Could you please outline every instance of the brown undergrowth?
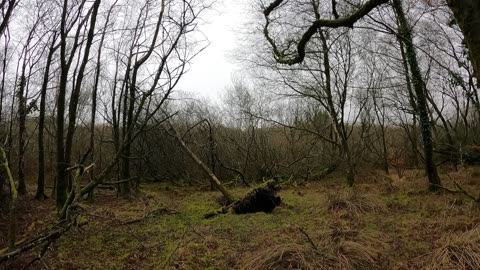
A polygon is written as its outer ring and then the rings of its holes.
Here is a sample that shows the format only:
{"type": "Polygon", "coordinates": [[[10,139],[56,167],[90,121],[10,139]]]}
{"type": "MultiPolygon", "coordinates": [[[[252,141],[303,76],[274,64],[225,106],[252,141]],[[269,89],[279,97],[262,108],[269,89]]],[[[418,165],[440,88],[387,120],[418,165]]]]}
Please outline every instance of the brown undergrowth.
{"type": "Polygon", "coordinates": [[[433,250],[430,262],[427,267],[431,269],[480,269],[480,226],[476,226],[475,228],[461,233],[456,233],[444,236],[440,242],[439,240],[441,246],[433,250]]]}
{"type": "MultiPolygon", "coordinates": [[[[119,198],[113,191],[104,190],[97,192],[95,202],[83,202],[85,226],[73,228],[50,246],[44,257],[32,265],[31,269],[198,269],[202,270],[227,269],[479,269],[480,247],[480,207],[461,194],[433,194],[426,192],[426,178],[418,174],[406,172],[402,180],[378,174],[361,177],[353,189],[344,187],[342,178],[331,178],[318,182],[308,182],[301,186],[286,187],[278,193],[284,202],[270,214],[262,213],[240,215],[228,214],[205,220],[202,215],[219,206],[216,200],[219,193],[194,187],[184,187],[161,184],[142,184],[140,196],[132,201],[119,198]]],[[[46,217],[54,221],[55,215],[53,201],[38,202],[26,200],[19,213],[19,232],[21,236],[33,237],[46,217]]],[[[475,194],[480,190],[479,180],[467,172],[449,174],[466,189],[475,194]]],[[[19,269],[39,253],[37,249],[13,261],[0,265],[0,269],[19,269]]],[[[245,188],[233,187],[232,191],[237,197],[247,192],[245,188]]],[[[449,184],[447,176],[443,176],[445,184],[449,184]]]]}

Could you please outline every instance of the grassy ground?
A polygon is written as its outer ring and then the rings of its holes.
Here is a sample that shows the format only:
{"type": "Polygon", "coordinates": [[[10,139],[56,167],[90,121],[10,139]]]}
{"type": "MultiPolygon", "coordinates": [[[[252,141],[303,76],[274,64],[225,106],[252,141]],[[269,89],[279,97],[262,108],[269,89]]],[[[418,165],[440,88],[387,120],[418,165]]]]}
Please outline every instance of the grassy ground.
{"type": "MultiPolygon", "coordinates": [[[[145,184],[141,187],[142,195],[134,201],[123,200],[108,192],[98,194],[95,202],[82,205],[86,208],[84,217],[85,225],[72,229],[55,243],[41,260],[33,265],[32,269],[281,269],[480,269],[480,208],[460,194],[430,194],[424,191],[426,180],[416,172],[408,172],[405,178],[377,175],[363,176],[353,190],[344,188],[341,179],[328,179],[320,183],[308,183],[304,185],[285,187],[279,194],[284,203],[271,214],[260,213],[243,215],[226,214],[207,220],[202,218],[203,214],[218,207],[219,193],[191,187],[173,187],[162,184],[145,184]]],[[[480,178],[472,177],[471,171],[449,174],[474,194],[478,194],[480,178]]],[[[26,256],[8,265],[0,265],[6,269],[15,269],[29,260],[26,256]]],[[[232,189],[239,196],[247,191],[244,187],[232,189]]],[[[449,184],[448,178],[443,175],[445,185],[449,184]]],[[[23,234],[27,234],[28,226],[24,226],[23,234]]],[[[37,222],[34,215],[28,222],[37,222]]]]}

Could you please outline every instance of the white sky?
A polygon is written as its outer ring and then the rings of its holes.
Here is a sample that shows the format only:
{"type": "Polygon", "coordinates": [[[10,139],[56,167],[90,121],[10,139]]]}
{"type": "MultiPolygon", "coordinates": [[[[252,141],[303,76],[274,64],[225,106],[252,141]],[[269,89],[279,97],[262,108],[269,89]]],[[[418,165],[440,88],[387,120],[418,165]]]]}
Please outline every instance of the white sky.
{"type": "Polygon", "coordinates": [[[243,1],[227,0],[221,0],[214,5],[214,10],[207,11],[202,17],[207,23],[200,25],[200,29],[210,42],[210,45],[195,58],[193,60],[190,69],[184,76],[179,83],[178,88],[190,93],[198,93],[202,96],[215,100],[219,100],[220,94],[231,81],[231,76],[235,71],[240,69],[239,65],[234,64],[232,59],[228,56],[236,47],[241,36],[235,33],[243,23],[242,16],[245,16],[244,5],[237,3],[243,1]]]}

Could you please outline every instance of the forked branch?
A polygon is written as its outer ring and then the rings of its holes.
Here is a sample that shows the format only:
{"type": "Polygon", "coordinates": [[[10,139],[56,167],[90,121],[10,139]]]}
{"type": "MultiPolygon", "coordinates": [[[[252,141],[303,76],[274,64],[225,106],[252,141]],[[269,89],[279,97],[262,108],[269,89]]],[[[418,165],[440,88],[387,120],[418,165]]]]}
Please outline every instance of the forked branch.
{"type": "MultiPolygon", "coordinates": [[[[365,16],[375,8],[388,2],[388,0],[371,0],[362,5],[355,11],[349,15],[332,19],[318,19],[312,22],[312,23],[303,34],[297,44],[296,55],[292,57],[287,57],[284,50],[280,50],[269,32],[269,27],[271,23],[270,18],[271,13],[281,5],[285,0],[276,0],[266,7],[263,12],[265,19],[265,23],[263,31],[266,39],[272,48],[276,62],[283,64],[292,65],[303,62],[306,51],[306,46],[314,34],[322,27],[334,28],[345,27],[352,27],[359,20],[365,16]]],[[[334,5],[334,12],[336,18],[338,15],[336,11],[336,5],[334,5]]]]}

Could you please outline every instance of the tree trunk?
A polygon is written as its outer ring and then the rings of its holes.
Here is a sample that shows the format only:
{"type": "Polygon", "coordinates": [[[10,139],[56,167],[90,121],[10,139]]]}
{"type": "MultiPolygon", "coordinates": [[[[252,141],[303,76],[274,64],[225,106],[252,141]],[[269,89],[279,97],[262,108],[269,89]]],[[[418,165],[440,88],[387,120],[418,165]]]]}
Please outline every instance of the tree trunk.
{"type": "MultiPolygon", "coordinates": [[[[63,5],[60,29],[61,36],[60,49],[61,72],[57,102],[56,136],[57,164],[56,205],[58,210],[62,209],[67,198],[68,180],[68,172],[65,170],[68,168],[71,155],[73,136],[75,130],[76,114],[79,93],[86,64],[88,62],[89,52],[93,38],[97,12],[100,4],[100,0],[96,0],[93,5],[86,45],[82,62],[76,80],[74,79],[75,84],[70,98],[69,109],[69,121],[66,142],[64,140],[65,113],[66,97],[66,91],[68,80],[69,69],[79,43],[78,42],[82,27],[78,26],[73,45],[70,51],[69,59],[67,59],[67,38],[68,34],[67,27],[68,1],[64,0],[63,5]]],[[[79,11],[86,1],[82,1],[79,11]]]]}
{"type": "MultiPolygon", "coordinates": [[[[207,139],[208,143],[207,144],[208,152],[207,157],[208,165],[213,173],[214,175],[216,172],[216,147],[215,140],[213,136],[213,130],[210,121],[206,120],[205,122],[207,123],[208,127],[209,134],[207,139]]],[[[211,182],[211,190],[215,190],[215,185],[211,182]]]]}
{"type": "MultiPolygon", "coordinates": [[[[131,152],[131,148],[134,130],[137,123],[138,117],[140,112],[138,110],[136,115],[135,112],[135,104],[137,97],[136,93],[137,89],[137,76],[140,68],[151,56],[156,46],[160,28],[165,10],[166,5],[165,0],[161,0],[161,9],[159,13],[155,29],[153,35],[152,41],[146,52],[140,57],[137,55],[134,56],[134,50],[135,46],[131,46],[130,55],[128,61],[126,74],[125,77],[125,81],[128,81],[130,72],[130,65],[132,58],[136,58],[131,71],[132,75],[131,76],[130,83],[125,89],[123,105],[124,105],[123,112],[123,139],[124,143],[123,152],[121,160],[120,173],[122,179],[127,179],[131,178],[130,166],[131,152]]],[[[131,181],[128,181],[120,184],[120,193],[125,196],[129,195],[131,191],[131,181]]],[[[143,110],[144,99],[141,99],[140,105],[137,106],[139,110],[143,110]]],[[[134,36],[137,36],[136,28],[134,36]]],[[[177,44],[178,38],[173,44],[177,44]]],[[[158,81],[158,77],[156,77],[157,83],[158,81]]],[[[161,73],[157,73],[158,76],[161,73]]]]}
{"type": "Polygon", "coordinates": [[[46,96],[47,88],[49,79],[50,67],[52,61],[53,55],[56,49],[54,46],[56,38],[55,32],[51,42],[51,46],[48,54],[47,59],[43,80],[40,96],[40,100],[38,132],[38,168],[37,189],[35,197],[38,200],[42,200],[47,198],[45,191],[45,157],[44,134],[45,124],[46,96]]]}
{"type": "MultiPolygon", "coordinates": [[[[5,83],[7,66],[7,62],[8,48],[9,39],[6,35],[4,38],[5,41],[3,53],[2,68],[2,76],[0,92],[0,123],[2,123],[3,117],[3,103],[5,91],[5,83]]],[[[4,198],[4,192],[5,178],[0,176],[0,204],[2,201],[3,196],[4,198]]],[[[2,129],[0,129],[0,133],[3,137],[6,130],[2,129]]]]}
{"type": "MultiPolygon", "coordinates": [[[[133,114],[135,103],[135,88],[134,84],[135,80],[132,79],[132,87],[126,88],[124,92],[123,107],[123,125],[122,127],[123,141],[125,141],[124,147],[122,151],[122,155],[120,165],[120,179],[129,179],[131,176],[130,169],[131,147],[131,135],[133,131],[133,114]]],[[[131,185],[130,181],[119,184],[119,191],[122,196],[129,196],[131,193],[131,185]]],[[[132,78],[136,79],[135,77],[132,78]]]]}
{"type": "MultiPolygon", "coordinates": [[[[7,10],[6,11],[2,10],[3,20],[0,24],[0,35],[4,35],[3,34],[7,27],[9,22],[9,20],[13,12],[13,10],[17,5],[18,3],[15,1],[17,0],[8,0],[8,6],[7,10]],[[6,13],[3,13],[4,12],[6,13]]],[[[2,1],[3,3],[7,2],[7,1],[2,1]]]]}
{"type": "Polygon", "coordinates": [[[389,168],[388,153],[386,137],[385,115],[385,106],[382,102],[382,106],[380,107],[377,101],[377,98],[375,92],[372,97],[375,110],[375,115],[377,119],[381,134],[382,148],[382,152],[383,156],[382,158],[383,168],[386,174],[389,175],[389,168]]]}
{"type": "Polygon", "coordinates": [[[25,173],[25,144],[26,122],[26,113],[27,115],[26,106],[25,88],[26,86],[26,75],[25,77],[27,59],[26,61],[27,53],[27,49],[25,46],[25,52],[21,74],[20,81],[19,89],[17,93],[18,107],[18,169],[18,178],[19,184],[18,189],[18,193],[22,195],[26,194],[25,173]]]}
{"type": "MultiPolygon", "coordinates": [[[[115,153],[119,152],[120,148],[120,125],[121,101],[121,97],[118,102],[118,109],[116,101],[117,91],[117,86],[116,82],[118,77],[119,65],[119,61],[120,60],[116,59],[115,64],[115,69],[114,82],[112,92],[111,106],[112,114],[112,135],[115,153]]],[[[117,181],[121,180],[120,179],[120,165],[116,163],[116,173],[117,181]]],[[[120,98],[122,95],[120,92],[120,98]]]]}
{"type": "MultiPolygon", "coordinates": [[[[5,39],[3,55],[2,68],[2,78],[0,92],[0,123],[2,122],[3,118],[3,103],[5,95],[5,83],[7,68],[7,60],[9,43],[9,39],[6,35],[4,38],[5,39]]],[[[5,130],[1,130],[2,134],[5,130]]]]}
{"type": "MultiPolygon", "coordinates": [[[[97,57],[97,63],[95,73],[95,79],[93,88],[92,93],[92,102],[90,130],[90,143],[89,141],[90,146],[91,156],[90,160],[92,164],[95,162],[95,129],[96,119],[97,101],[97,97],[99,80],[101,69],[101,62],[102,50],[106,34],[106,29],[107,29],[113,7],[115,6],[116,2],[110,7],[106,20],[103,26],[103,30],[99,46],[97,57]]],[[[94,172],[95,167],[92,167],[90,171],[90,181],[93,181],[95,170],[94,172]]],[[[93,198],[93,191],[89,194],[89,198],[93,198]]]]}
{"type": "Polygon", "coordinates": [[[64,127],[65,115],[66,90],[68,79],[68,74],[69,66],[66,59],[67,39],[67,26],[68,0],[63,0],[63,6],[61,24],[61,33],[60,52],[61,70],[58,95],[57,96],[56,132],[55,134],[56,146],[56,206],[58,210],[62,209],[67,197],[67,188],[68,184],[67,179],[67,174],[66,170],[68,166],[65,161],[64,127]]]}
{"type": "Polygon", "coordinates": [[[11,249],[15,248],[16,243],[15,238],[16,240],[16,211],[17,195],[17,191],[15,185],[14,180],[12,176],[8,161],[7,156],[4,149],[0,148],[1,155],[3,160],[2,162],[5,171],[9,180],[10,186],[11,199],[10,206],[9,220],[8,233],[8,247],[11,251],[11,249]]]}
{"type": "Polygon", "coordinates": [[[480,1],[476,0],[447,0],[448,5],[453,12],[457,23],[462,31],[465,38],[465,42],[468,48],[469,52],[470,60],[474,69],[474,73],[477,79],[477,85],[480,85],[480,1]]]}
{"type": "Polygon", "coordinates": [[[400,50],[402,59],[402,63],[405,73],[406,85],[408,93],[409,102],[412,109],[412,123],[411,132],[407,125],[405,129],[407,137],[408,137],[411,143],[411,152],[409,156],[410,163],[409,164],[415,167],[419,166],[418,165],[417,152],[417,119],[418,112],[417,108],[417,104],[415,100],[415,95],[412,88],[411,78],[410,74],[410,70],[406,56],[405,51],[404,44],[399,36],[398,41],[400,46],[400,50]]]}
{"type": "Polygon", "coordinates": [[[72,152],[73,144],[73,139],[76,127],[77,113],[78,104],[83,80],[84,76],[84,72],[87,64],[89,60],[89,56],[91,47],[93,40],[95,28],[98,11],[101,0],[96,0],[93,5],[90,20],[90,24],[88,32],[87,39],[84,52],[82,61],[77,74],[76,83],[71,95],[69,105],[69,119],[65,147],[65,160],[67,164],[70,164],[72,152]]]}
{"type": "Polygon", "coordinates": [[[413,44],[412,31],[403,10],[402,5],[400,0],[393,0],[393,6],[398,20],[401,38],[401,42],[405,45],[405,56],[410,68],[413,86],[416,98],[417,109],[420,119],[421,128],[424,150],[425,168],[429,182],[429,191],[437,191],[441,185],[436,166],[433,159],[433,145],[432,130],[427,106],[426,87],[417,60],[415,49],[413,44]]]}
{"type": "MultiPolygon", "coordinates": [[[[125,131],[125,139],[126,143],[123,151],[121,163],[121,179],[127,179],[131,178],[130,165],[131,152],[132,136],[134,125],[133,121],[134,115],[136,94],[135,83],[131,83],[133,84],[125,91],[125,102],[126,106],[124,112],[126,115],[126,121],[124,129],[125,131]]],[[[131,181],[126,181],[128,182],[121,183],[119,187],[120,189],[120,193],[124,196],[129,196],[131,192],[131,181]]],[[[132,78],[132,82],[136,82],[136,72],[134,71],[132,78]]]]}
{"type": "Polygon", "coordinates": [[[388,152],[386,138],[386,128],[384,124],[384,123],[381,124],[382,140],[383,159],[383,164],[385,173],[388,175],[389,175],[389,169],[388,152]]]}
{"type": "Polygon", "coordinates": [[[322,41],[323,62],[325,78],[325,92],[327,101],[326,108],[332,120],[332,125],[336,134],[340,139],[341,147],[341,151],[347,166],[347,172],[346,181],[348,186],[353,187],[355,180],[355,166],[348,142],[347,134],[343,131],[345,131],[342,127],[341,119],[339,119],[333,98],[332,94],[331,77],[331,70],[329,56],[329,47],[327,43],[327,40],[321,28],[318,32],[319,32],[321,43],[322,41]]]}

